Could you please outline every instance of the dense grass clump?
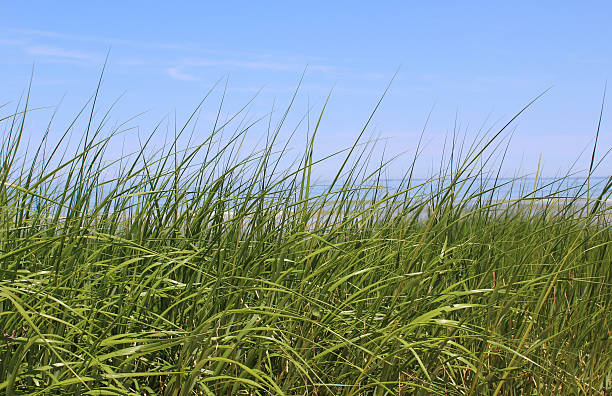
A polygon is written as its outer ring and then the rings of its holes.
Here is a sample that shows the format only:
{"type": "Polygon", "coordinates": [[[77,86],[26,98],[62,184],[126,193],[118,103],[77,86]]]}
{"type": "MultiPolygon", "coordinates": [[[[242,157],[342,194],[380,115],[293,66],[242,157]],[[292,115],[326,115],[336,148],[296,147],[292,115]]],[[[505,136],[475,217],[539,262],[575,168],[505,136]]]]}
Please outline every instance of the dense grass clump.
{"type": "Polygon", "coordinates": [[[207,136],[178,147],[193,118],[162,149],[151,150],[156,131],[134,153],[113,159],[106,151],[122,126],[102,135],[107,116],[96,123],[92,114],[76,149],[69,144],[70,127],[56,144],[46,135],[34,150],[23,143],[27,106],[3,117],[4,131],[0,160],[0,391],[10,394],[102,394],[106,395],[277,394],[602,394],[612,389],[611,314],[612,259],[609,196],[611,180],[603,180],[595,191],[590,177],[579,186],[569,186],[567,177],[546,183],[536,179],[500,179],[490,170],[505,130],[465,145],[454,138],[438,174],[425,181],[411,178],[417,161],[407,163],[405,179],[385,189],[384,162],[374,161],[370,142],[362,143],[363,130],[354,145],[334,155],[337,165],[329,183],[314,184],[311,170],[328,162],[314,155],[315,126],[307,135],[304,151],[293,164],[286,161],[288,145],[279,144],[283,118],[276,128],[270,127],[262,149],[246,150],[242,142],[255,125],[240,121],[238,114],[225,123],[218,122],[207,136]]]}

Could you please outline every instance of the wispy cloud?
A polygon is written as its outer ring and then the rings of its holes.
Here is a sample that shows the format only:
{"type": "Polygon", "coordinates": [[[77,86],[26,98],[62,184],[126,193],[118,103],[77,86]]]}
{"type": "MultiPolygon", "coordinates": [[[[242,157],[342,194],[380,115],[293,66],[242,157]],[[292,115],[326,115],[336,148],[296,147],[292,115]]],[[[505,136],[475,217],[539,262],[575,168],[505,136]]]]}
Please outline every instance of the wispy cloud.
{"type": "Polygon", "coordinates": [[[15,46],[28,44],[28,40],[20,39],[4,38],[0,38],[0,45],[15,46]]]}
{"type": "Polygon", "coordinates": [[[47,57],[68,59],[72,60],[85,61],[94,61],[98,59],[98,57],[92,54],[79,51],[72,50],[68,50],[56,47],[50,46],[29,46],[25,47],[25,52],[31,55],[47,57]]]}
{"type": "MultiPolygon", "coordinates": [[[[131,40],[121,39],[113,37],[68,34],[60,32],[31,29],[6,29],[7,32],[33,37],[55,39],[94,44],[101,44],[105,46],[113,45],[135,47],[139,49],[145,48],[157,50],[166,50],[195,53],[204,54],[216,54],[227,53],[224,51],[220,51],[202,47],[201,45],[180,43],[151,41],[131,40]]],[[[247,55],[245,53],[240,55],[247,55]]]]}
{"type": "MultiPolygon", "coordinates": [[[[130,50],[131,59],[112,59],[123,66],[143,66],[154,67],[176,80],[187,81],[197,81],[197,68],[214,68],[267,72],[282,72],[301,73],[306,67],[308,72],[320,73],[339,78],[380,79],[379,75],[362,73],[351,66],[332,64],[318,57],[296,54],[275,54],[250,51],[232,51],[210,48],[200,43],[166,42],[133,40],[111,37],[67,34],[62,32],[30,29],[18,29],[7,28],[0,30],[10,35],[19,34],[19,39],[28,40],[20,44],[27,54],[48,58],[47,61],[80,62],[100,63],[104,57],[80,50],[78,43],[87,44],[87,48],[131,47],[137,50],[130,50]],[[177,61],[168,64],[167,59],[174,56],[177,61]],[[45,45],[49,39],[53,40],[55,45],[45,45]],[[163,57],[159,57],[159,53],[165,53],[163,57]],[[58,40],[64,43],[57,46],[58,40]]],[[[19,44],[13,41],[11,36],[11,44],[19,44]]]]}
{"type": "MultiPolygon", "coordinates": [[[[166,50],[180,52],[194,56],[208,56],[210,55],[230,57],[264,58],[272,55],[270,54],[262,54],[261,51],[253,50],[236,50],[228,51],[225,49],[215,48],[201,43],[180,41],[180,42],[149,40],[137,40],[118,38],[110,36],[100,36],[68,34],[63,32],[33,29],[11,28],[0,29],[0,33],[18,34],[21,37],[26,37],[30,39],[41,38],[57,39],[69,41],[96,44],[101,44],[105,46],[128,46],[143,49],[166,50]]],[[[305,58],[325,62],[322,58],[314,55],[293,57],[291,54],[284,54],[285,59],[293,59],[300,63],[301,69],[305,63],[301,65],[301,59],[305,58]]],[[[322,69],[335,66],[312,66],[312,70],[320,68],[322,69]]]]}
{"type": "Polygon", "coordinates": [[[166,70],[168,75],[173,79],[183,81],[197,81],[196,77],[190,74],[184,72],[178,67],[171,67],[166,70]]]}
{"type": "Polygon", "coordinates": [[[279,62],[261,61],[247,61],[225,60],[192,59],[188,59],[183,62],[184,66],[195,67],[226,67],[242,69],[274,71],[292,71],[296,70],[297,65],[279,62]]]}
{"type": "Polygon", "coordinates": [[[199,68],[216,67],[226,69],[236,69],[271,72],[300,72],[306,70],[311,72],[332,73],[342,73],[342,71],[347,69],[341,67],[329,65],[310,65],[306,63],[292,62],[281,62],[270,60],[246,59],[247,60],[224,59],[194,58],[187,58],[178,62],[176,69],[183,68],[199,68]]]}
{"type": "Polygon", "coordinates": [[[288,62],[279,62],[264,60],[258,60],[254,59],[248,60],[222,59],[217,60],[200,58],[186,58],[176,62],[173,66],[165,68],[166,74],[173,79],[183,81],[199,81],[196,71],[203,68],[237,69],[253,71],[270,72],[285,72],[298,73],[302,71],[306,68],[309,71],[319,71],[325,73],[329,73],[340,69],[334,66],[309,66],[288,62]]]}
{"type": "Polygon", "coordinates": [[[579,59],[579,62],[584,64],[597,65],[608,65],[612,63],[612,60],[607,58],[582,58],[584,59],[579,59]]]}

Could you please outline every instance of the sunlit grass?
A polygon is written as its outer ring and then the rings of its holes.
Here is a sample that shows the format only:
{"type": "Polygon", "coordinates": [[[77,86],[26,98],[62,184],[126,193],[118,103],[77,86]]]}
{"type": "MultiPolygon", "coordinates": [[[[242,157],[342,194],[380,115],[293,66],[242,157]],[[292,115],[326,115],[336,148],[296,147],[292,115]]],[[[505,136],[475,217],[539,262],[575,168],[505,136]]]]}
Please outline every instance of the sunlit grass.
{"type": "Polygon", "coordinates": [[[322,394],[602,394],[612,389],[610,292],[612,277],[610,179],[594,190],[589,179],[581,188],[565,189],[562,177],[552,186],[533,179],[502,180],[491,166],[504,150],[504,130],[475,139],[470,146],[452,138],[438,174],[425,181],[411,178],[417,161],[407,161],[405,179],[385,189],[385,162],[374,158],[373,142],[362,139],[367,125],[352,146],[332,156],[340,166],[329,171],[331,182],[322,187],[313,183],[312,170],[330,159],[317,159],[314,143],[318,123],[313,122],[305,143],[291,142],[305,151],[294,163],[286,165],[287,147],[279,138],[283,125],[269,129],[265,145],[252,151],[243,145],[252,123],[217,123],[210,134],[181,148],[181,137],[189,132],[192,117],[161,150],[148,150],[157,130],[132,154],[113,159],[106,150],[122,127],[103,134],[104,120],[93,123],[93,108],[84,107],[79,117],[90,118],[77,149],[69,149],[69,129],[59,143],[50,142],[47,134],[36,149],[24,149],[26,110],[3,115],[0,199],[0,391],[10,394],[322,394]]]}

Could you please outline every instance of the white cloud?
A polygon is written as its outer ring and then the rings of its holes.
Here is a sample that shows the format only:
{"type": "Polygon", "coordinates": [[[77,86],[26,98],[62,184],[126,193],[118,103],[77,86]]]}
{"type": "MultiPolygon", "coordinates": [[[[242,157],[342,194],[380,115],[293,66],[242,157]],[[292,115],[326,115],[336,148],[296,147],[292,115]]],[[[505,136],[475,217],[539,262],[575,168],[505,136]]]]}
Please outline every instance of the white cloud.
{"type": "Polygon", "coordinates": [[[86,43],[101,44],[105,46],[114,45],[136,47],[140,49],[145,48],[163,50],[167,50],[197,53],[219,54],[226,52],[204,48],[200,45],[168,42],[159,42],[119,39],[114,37],[79,35],[74,35],[51,31],[28,29],[7,29],[8,32],[34,37],[57,39],[86,43]]]}
{"type": "Polygon", "coordinates": [[[327,73],[338,72],[344,69],[335,66],[325,65],[308,65],[305,63],[296,63],[254,60],[237,60],[225,59],[220,60],[198,59],[186,59],[181,63],[185,66],[194,67],[227,67],[241,69],[269,71],[286,71],[299,72],[305,69],[311,71],[317,71],[327,73]]]}
{"type": "Polygon", "coordinates": [[[93,61],[98,58],[94,55],[90,54],[79,51],[70,50],[66,50],[61,48],[50,46],[29,46],[24,48],[26,52],[31,55],[48,57],[69,59],[74,60],[89,61],[93,61]]]}
{"type": "Polygon", "coordinates": [[[216,67],[216,66],[237,68],[242,69],[258,70],[281,71],[294,70],[296,69],[296,65],[284,63],[263,61],[247,61],[225,60],[192,59],[188,59],[183,62],[184,66],[197,67],[216,67]]]}
{"type": "Polygon", "coordinates": [[[196,77],[190,74],[184,72],[178,67],[171,67],[166,70],[169,76],[174,79],[176,80],[185,81],[196,81],[197,79],[196,77]]]}
{"type": "Polygon", "coordinates": [[[32,41],[41,38],[93,44],[97,46],[127,46],[139,48],[135,51],[137,59],[133,59],[118,63],[127,66],[139,66],[143,64],[160,67],[172,78],[184,81],[194,81],[199,79],[181,69],[193,67],[214,67],[230,69],[253,70],[271,72],[286,72],[301,73],[305,68],[310,72],[318,72],[334,76],[356,78],[380,79],[379,75],[372,74],[366,75],[355,70],[351,67],[345,66],[325,64],[323,60],[319,59],[323,63],[308,63],[314,59],[312,56],[292,55],[284,54],[280,61],[274,59],[282,55],[264,54],[258,52],[230,51],[208,48],[196,43],[186,43],[164,42],[129,40],[110,37],[66,34],[62,32],[27,29],[4,29],[11,34],[19,34],[31,44],[23,49],[31,55],[46,57],[50,60],[102,62],[103,57],[76,50],[70,50],[52,46],[33,44],[32,41]],[[154,49],[158,51],[170,51],[184,54],[181,60],[177,61],[174,65],[159,61],[152,62],[139,52],[144,49],[154,49]]]}
{"type": "MultiPolygon", "coordinates": [[[[195,76],[184,71],[183,68],[199,68],[212,67],[229,68],[275,72],[287,71],[290,72],[298,72],[303,71],[306,65],[300,65],[296,63],[286,63],[269,61],[249,60],[232,60],[186,59],[179,62],[177,66],[167,68],[166,71],[171,78],[183,81],[194,81],[198,80],[195,76]]],[[[325,72],[329,71],[334,67],[330,66],[308,66],[306,70],[315,70],[325,72]]]]}
{"type": "Polygon", "coordinates": [[[14,39],[0,38],[0,45],[9,45],[7,46],[23,45],[25,44],[29,41],[20,39],[14,39]]]}

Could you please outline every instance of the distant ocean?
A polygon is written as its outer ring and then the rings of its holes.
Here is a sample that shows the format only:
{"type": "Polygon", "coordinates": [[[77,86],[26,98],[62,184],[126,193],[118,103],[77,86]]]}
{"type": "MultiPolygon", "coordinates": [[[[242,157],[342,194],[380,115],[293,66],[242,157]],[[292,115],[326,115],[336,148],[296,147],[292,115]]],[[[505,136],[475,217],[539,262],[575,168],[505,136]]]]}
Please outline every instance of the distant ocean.
{"type": "MultiPolygon", "coordinates": [[[[484,192],[483,196],[489,197],[491,193],[496,200],[510,200],[538,198],[564,198],[597,199],[602,193],[610,177],[590,177],[590,179],[579,177],[555,178],[551,177],[533,178],[535,177],[486,179],[474,178],[459,181],[454,187],[455,193],[458,197],[467,197],[484,192]]],[[[360,185],[350,184],[355,190],[355,194],[362,199],[373,199],[375,194],[381,198],[386,194],[390,195],[407,190],[408,196],[428,195],[440,188],[446,188],[451,180],[412,179],[409,186],[405,180],[399,179],[382,179],[377,184],[373,182],[360,185]]],[[[310,192],[311,196],[324,194],[329,191],[332,182],[319,182],[311,186],[310,192]]],[[[343,182],[336,182],[331,192],[343,189],[343,182]]],[[[611,200],[612,189],[604,194],[603,200],[611,200]]]]}

